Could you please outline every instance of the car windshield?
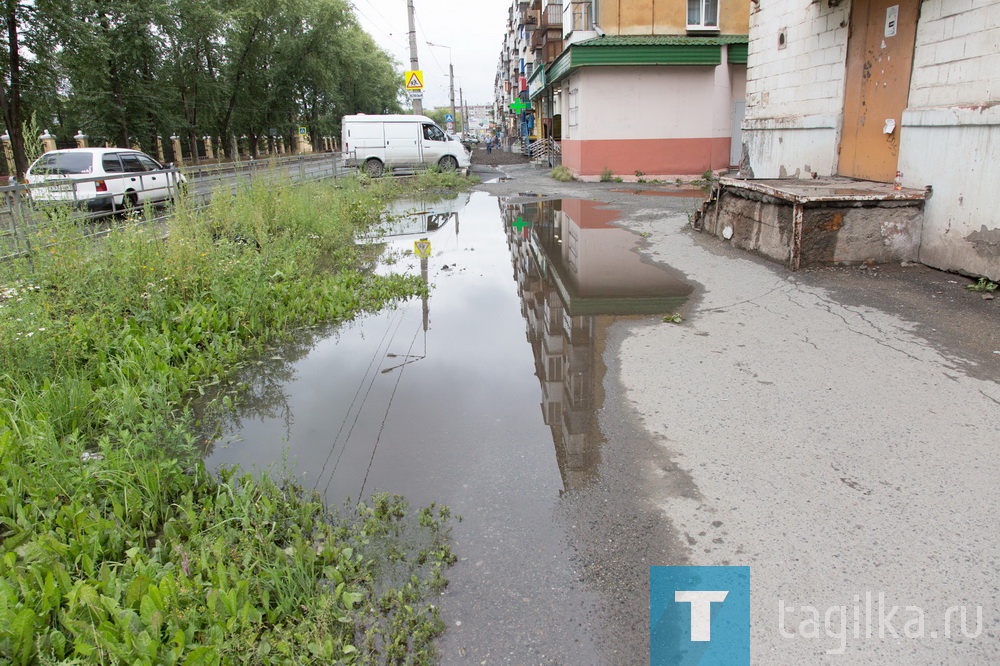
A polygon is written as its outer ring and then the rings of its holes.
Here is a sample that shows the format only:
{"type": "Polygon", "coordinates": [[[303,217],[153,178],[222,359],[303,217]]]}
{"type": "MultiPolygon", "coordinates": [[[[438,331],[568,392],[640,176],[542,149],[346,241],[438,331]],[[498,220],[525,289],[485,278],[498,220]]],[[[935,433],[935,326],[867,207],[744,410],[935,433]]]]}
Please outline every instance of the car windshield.
{"type": "Polygon", "coordinates": [[[93,159],[91,153],[50,153],[42,156],[29,170],[35,174],[64,175],[93,173],[93,159]]]}

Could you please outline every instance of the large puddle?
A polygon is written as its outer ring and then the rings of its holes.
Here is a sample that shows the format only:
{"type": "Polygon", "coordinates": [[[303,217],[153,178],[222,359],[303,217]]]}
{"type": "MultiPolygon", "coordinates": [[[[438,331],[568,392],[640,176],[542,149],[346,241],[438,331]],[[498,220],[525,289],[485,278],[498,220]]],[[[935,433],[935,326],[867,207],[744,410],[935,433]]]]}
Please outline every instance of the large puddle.
{"type": "Polygon", "coordinates": [[[333,506],[384,491],[403,494],[415,507],[439,501],[463,517],[453,528],[455,552],[463,559],[448,573],[451,583],[440,603],[449,627],[441,646],[445,662],[468,663],[500,659],[516,664],[572,657],[576,663],[598,663],[593,628],[601,624],[595,594],[586,588],[572,562],[573,528],[558,510],[562,495],[599,478],[603,439],[593,414],[603,406],[603,332],[621,316],[671,314],[692,290],[680,274],[643,261],[635,249],[640,237],[615,226],[616,211],[585,200],[501,200],[481,192],[440,203],[398,203],[397,212],[411,211],[391,227],[387,245],[402,256],[392,268],[424,275],[432,286],[431,297],[358,319],[329,332],[311,332],[274,353],[240,380],[250,386],[245,401],[221,426],[221,434],[207,455],[209,468],[237,464],[246,469],[283,465],[307,487],[317,489],[333,506]],[[430,257],[423,259],[413,254],[416,242],[430,257]]]}

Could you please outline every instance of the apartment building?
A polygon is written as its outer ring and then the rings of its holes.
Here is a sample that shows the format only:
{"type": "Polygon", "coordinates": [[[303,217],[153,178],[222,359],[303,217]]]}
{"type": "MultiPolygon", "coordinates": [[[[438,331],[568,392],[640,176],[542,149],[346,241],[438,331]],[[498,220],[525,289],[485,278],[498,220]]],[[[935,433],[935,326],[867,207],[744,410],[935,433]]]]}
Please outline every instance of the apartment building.
{"type": "Polygon", "coordinates": [[[672,177],[727,169],[741,158],[740,126],[745,102],[749,4],[741,0],[584,0],[571,2],[529,1],[512,3],[497,78],[497,113],[505,113],[509,131],[530,141],[549,137],[559,143],[563,163],[579,177],[594,178],[609,174],[628,177],[672,177]],[[531,111],[509,106],[519,102],[531,106],[531,111]]]}

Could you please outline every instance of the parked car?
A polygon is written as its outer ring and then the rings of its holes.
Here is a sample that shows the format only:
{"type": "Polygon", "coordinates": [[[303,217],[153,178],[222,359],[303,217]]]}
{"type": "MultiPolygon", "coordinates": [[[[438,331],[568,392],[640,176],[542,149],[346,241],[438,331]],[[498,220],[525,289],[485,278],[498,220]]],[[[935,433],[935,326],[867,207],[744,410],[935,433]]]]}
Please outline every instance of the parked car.
{"type": "Polygon", "coordinates": [[[37,202],[72,202],[93,212],[112,212],[170,200],[186,187],[186,179],[179,171],[161,164],[148,155],[139,151],[116,148],[78,148],[52,151],[44,154],[30,166],[25,175],[31,190],[31,198],[37,202]]]}
{"type": "Polygon", "coordinates": [[[480,139],[477,135],[468,134],[463,136],[462,141],[463,143],[480,144],[480,139]]]}

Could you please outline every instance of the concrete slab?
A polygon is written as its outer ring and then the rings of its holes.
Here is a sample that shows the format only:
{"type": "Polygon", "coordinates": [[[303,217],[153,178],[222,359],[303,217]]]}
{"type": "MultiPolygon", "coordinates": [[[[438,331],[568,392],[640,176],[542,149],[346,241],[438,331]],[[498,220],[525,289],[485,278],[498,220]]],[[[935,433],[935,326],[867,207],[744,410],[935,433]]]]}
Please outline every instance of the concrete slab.
{"type": "Polygon", "coordinates": [[[696,217],[696,228],[730,242],[737,247],[756,253],[785,265],[792,270],[811,265],[882,263],[917,260],[922,228],[922,212],[927,193],[923,190],[905,189],[896,190],[893,185],[845,178],[752,180],[723,177],[714,187],[712,195],[696,217]]]}

